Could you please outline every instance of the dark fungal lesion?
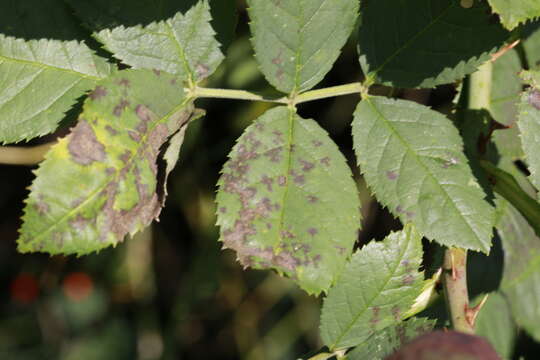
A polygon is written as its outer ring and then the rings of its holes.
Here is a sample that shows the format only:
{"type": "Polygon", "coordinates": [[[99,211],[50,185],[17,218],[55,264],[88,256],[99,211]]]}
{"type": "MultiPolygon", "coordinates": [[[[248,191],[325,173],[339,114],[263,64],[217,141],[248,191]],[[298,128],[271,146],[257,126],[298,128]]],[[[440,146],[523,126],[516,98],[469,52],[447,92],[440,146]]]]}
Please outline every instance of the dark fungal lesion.
{"type": "Polygon", "coordinates": [[[74,162],[75,162],[81,165],[89,165],[96,161],[104,161],[106,157],[105,146],[99,142],[91,125],[85,120],[82,118],[72,131],[68,138],[68,150],[74,162]]]}

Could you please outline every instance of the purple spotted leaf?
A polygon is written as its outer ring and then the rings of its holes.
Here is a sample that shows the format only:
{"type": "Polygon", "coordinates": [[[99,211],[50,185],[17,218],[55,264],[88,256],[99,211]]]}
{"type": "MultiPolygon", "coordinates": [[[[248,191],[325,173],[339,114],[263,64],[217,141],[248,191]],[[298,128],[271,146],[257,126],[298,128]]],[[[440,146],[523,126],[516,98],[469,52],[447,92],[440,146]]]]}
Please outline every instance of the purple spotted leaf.
{"type": "MultiPolygon", "coordinates": [[[[183,130],[193,111],[192,101],[185,96],[182,82],[169,74],[144,70],[124,70],[100,82],[89,95],[77,125],[72,129],[70,134],[53,146],[37,170],[26,205],[18,246],[21,252],[39,251],[54,254],[86,254],[121,242],[127,234],[132,235],[147,226],[159,215],[163,200],[164,189],[160,188],[159,179],[167,175],[160,172],[157,162],[163,147],[170,135],[183,130]]],[[[169,156],[169,162],[177,161],[175,157],[169,156]]]]}
{"type": "Polygon", "coordinates": [[[180,13],[164,21],[154,22],[144,26],[137,25],[128,27],[121,26],[111,29],[104,29],[94,35],[113,55],[124,63],[138,69],[155,69],[176,74],[194,83],[202,80],[212,74],[223,59],[218,41],[214,38],[215,32],[210,24],[211,16],[208,1],[200,0],[184,14],[180,13]]]}
{"type": "Polygon", "coordinates": [[[347,40],[353,29],[358,16],[359,0],[248,0],[251,21],[252,41],[260,67],[267,80],[277,89],[285,93],[297,93],[308,90],[318,84],[329,71],[339,55],[341,49],[347,40]]]}
{"type": "Polygon", "coordinates": [[[222,171],[217,198],[218,222],[224,247],[234,249],[242,266],[258,269],[273,269],[293,279],[307,292],[317,294],[328,289],[340,273],[346,260],[350,256],[360,225],[360,205],[356,188],[344,158],[326,132],[314,121],[301,118],[292,110],[286,107],[278,107],[269,111],[254,122],[239,139],[222,171]]]}
{"type": "Polygon", "coordinates": [[[519,128],[522,146],[525,153],[525,157],[531,174],[530,179],[536,189],[540,189],[540,71],[526,71],[522,73],[522,78],[531,86],[523,92],[519,106],[518,126],[519,128]]]}
{"type": "Polygon", "coordinates": [[[379,201],[404,223],[412,222],[423,235],[444,245],[460,247],[489,253],[495,217],[493,207],[484,199],[485,195],[473,174],[463,151],[463,142],[455,126],[445,116],[417,103],[380,97],[368,97],[360,102],[354,114],[353,127],[354,148],[361,171],[379,201]]]}
{"type": "Polygon", "coordinates": [[[329,292],[323,304],[321,318],[321,336],[324,343],[333,351],[363,344],[371,337],[383,329],[399,323],[422,291],[423,282],[423,273],[418,270],[422,260],[422,251],[421,236],[412,225],[406,225],[402,231],[392,233],[381,242],[373,241],[354,254],[336,284],[329,292]]]}

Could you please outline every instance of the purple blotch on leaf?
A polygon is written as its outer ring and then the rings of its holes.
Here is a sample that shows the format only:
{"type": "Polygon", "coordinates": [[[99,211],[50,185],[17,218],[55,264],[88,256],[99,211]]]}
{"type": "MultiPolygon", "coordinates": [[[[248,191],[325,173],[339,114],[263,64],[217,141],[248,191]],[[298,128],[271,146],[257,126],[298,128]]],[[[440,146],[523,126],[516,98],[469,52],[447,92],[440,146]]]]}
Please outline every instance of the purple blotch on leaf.
{"type": "Polygon", "coordinates": [[[93,100],[97,100],[107,95],[107,89],[102,86],[97,86],[89,95],[89,97],[93,100]]]}
{"type": "Polygon", "coordinates": [[[73,128],[72,133],[69,138],[68,151],[75,162],[82,165],[88,165],[95,161],[103,161],[106,156],[104,145],[98,141],[93,129],[89,123],[85,120],[81,119],[77,125],[73,128]]]}
{"type": "Polygon", "coordinates": [[[387,170],[386,175],[389,180],[396,180],[398,176],[396,172],[394,171],[388,171],[387,170]]]}
{"type": "Polygon", "coordinates": [[[529,104],[535,108],[535,109],[540,110],[540,91],[536,89],[529,93],[528,100],[529,104]]]}

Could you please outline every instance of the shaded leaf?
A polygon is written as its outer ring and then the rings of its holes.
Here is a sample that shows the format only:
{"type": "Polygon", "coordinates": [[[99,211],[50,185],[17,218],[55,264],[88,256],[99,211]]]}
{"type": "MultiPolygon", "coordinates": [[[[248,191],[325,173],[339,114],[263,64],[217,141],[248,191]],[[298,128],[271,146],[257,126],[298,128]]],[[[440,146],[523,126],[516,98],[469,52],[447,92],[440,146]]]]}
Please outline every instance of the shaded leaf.
{"type": "Polygon", "coordinates": [[[49,152],[37,171],[26,206],[18,245],[20,252],[39,251],[54,254],[86,254],[120,242],[128,234],[132,235],[146,226],[160,214],[161,200],[156,192],[158,173],[157,159],[161,148],[170,135],[178,131],[190,117],[192,107],[183,90],[183,84],[170,75],[143,70],[125,70],[117,73],[101,82],[88,97],[78,123],[67,137],[60,140],[49,152]]]}
{"type": "Polygon", "coordinates": [[[537,189],[540,189],[540,72],[526,72],[522,73],[524,80],[532,86],[522,94],[519,106],[519,114],[518,125],[521,136],[522,145],[531,175],[530,180],[537,189]]]}
{"type": "Polygon", "coordinates": [[[360,63],[365,74],[375,82],[396,87],[433,87],[440,84],[451,83],[475,71],[477,67],[490,58],[489,54],[495,52],[510,34],[489,16],[489,6],[477,0],[472,8],[462,8],[459,1],[421,0],[398,1],[392,0],[362,1],[361,13],[362,19],[359,34],[359,43],[360,63]]]}
{"type": "Polygon", "coordinates": [[[14,0],[3,0],[0,15],[0,33],[6,35],[28,40],[33,39],[82,40],[86,34],[80,26],[68,7],[63,0],[28,0],[24,1],[14,0]]]}
{"type": "MultiPolygon", "coordinates": [[[[129,27],[137,25],[147,25],[150,23],[171,18],[178,12],[184,13],[197,3],[200,0],[161,0],[158,7],[154,0],[140,0],[136,1],[126,0],[64,0],[75,10],[75,14],[81,19],[85,25],[93,31],[97,31],[120,26],[129,27]]],[[[211,22],[212,26],[217,33],[216,37],[224,47],[228,46],[234,36],[234,32],[236,25],[236,5],[234,0],[210,0],[212,20],[211,22]]]]}
{"type": "Polygon", "coordinates": [[[251,23],[252,40],[255,50],[256,57],[267,80],[277,89],[285,93],[298,93],[309,89],[319,83],[331,68],[352,31],[358,15],[358,0],[248,0],[251,23]]]}
{"type": "Polygon", "coordinates": [[[540,21],[536,21],[535,23],[531,23],[526,26],[523,32],[528,35],[522,42],[523,47],[528,65],[531,70],[540,70],[540,21]]]}
{"type": "Polygon", "coordinates": [[[211,75],[224,58],[219,48],[219,44],[214,37],[215,33],[210,24],[211,16],[208,1],[200,1],[183,15],[179,13],[167,20],[153,23],[146,26],[138,26],[128,27],[120,26],[111,30],[105,29],[94,35],[113,55],[124,63],[135,68],[156,69],[176,74],[193,82],[199,81],[211,75]]]}
{"type": "Polygon", "coordinates": [[[498,14],[505,27],[511,30],[518,26],[520,24],[536,18],[540,17],[540,3],[536,0],[521,0],[517,1],[505,0],[488,0],[494,12],[498,14]]]}
{"type": "Polygon", "coordinates": [[[415,317],[400,323],[394,326],[388,327],[376,333],[363,343],[347,354],[347,360],[382,360],[407,343],[415,338],[433,330],[436,321],[424,318],[417,318],[415,317]]]}
{"type": "Polygon", "coordinates": [[[353,123],[353,140],[358,163],[367,183],[374,192],[379,201],[404,223],[411,222],[415,224],[420,232],[430,239],[445,245],[489,252],[491,242],[494,213],[493,209],[484,199],[484,193],[474,177],[463,153],[463,144],[457,130],[451,122],[441,114],[413,102],[376,97],[369,97],[361,101],[355,112],[353,123]]]}
{"type": "Polygon", "coordinates": [[[479,313],[475,323],[476,334],[485,337],[491,344],[502,358],[507,359],[511,359],[517,335],[517,327],[512,319],[507,301],[499,292],[490,293],[489,297],[479,313]]]}
{"type": "Polygon", "coordinates": [[[408,310],[422,290],[423,280],[423,273],[418,271],[422,260],[422,251],[421,236],[411,225],[407,225],[403,231],[392,233],[381,242],[371,242],[353,255],[335,286],[331,289],[323,304],[321,318],[321,336],[324,343],[332,350],[345,348],[361,344],[382,329],[400,322],[404,313],[408,310]]]}
{"type": "Polygon", "coordinates": [[[21,141],[47,134],[55,130],[58,124],[77,99],[95,86],[96,82],[110,74],[113,68],[106,60],[95,55],[85,44],[74,41],[66,42],[51,40],[33,40],[27,41],[10,37],[6,37],[0,34],[0,111],[0,143],[8,143],[21,141]]]}
{"type": "Polygon", "coordinates": [[[501,237],[505,256],[503,278],[501,286],[501,290],[506,298],[515,322],[539,342],[540,340],[540,308],[537,303],[540,296],[540,239],[525,219],[512,205],[498,196],[497,203],[498,220],[496,225],[497,231],[501,237]]]}
{"type": "Polygon", "coordinates": [[[495,145],[498,152],[501,156],[505,156],[515,160],[519,159],[523,159],[525,155],[521,144],[521,140],[519,134],[519,130],[517,126],[506,129],[501,129],[493,131],[492,140],[495,145]]]}
{"type": "Polygon", "coordinates": [[[235,250],[239,260],[244,266],[259,269],[274,269],[292,278],[309,293],[319,293],[328,289],[342,270],[346,259],[350,256],[360,223],[359,202],[356,188],[343,156],[324,130],[314,121],[300,118],[294,111],[285,107],[277,107],[267,112],[247,128],[230,154],[219,182],[219,190],[217,195],[218,221],[224,246],[235,250]]]}

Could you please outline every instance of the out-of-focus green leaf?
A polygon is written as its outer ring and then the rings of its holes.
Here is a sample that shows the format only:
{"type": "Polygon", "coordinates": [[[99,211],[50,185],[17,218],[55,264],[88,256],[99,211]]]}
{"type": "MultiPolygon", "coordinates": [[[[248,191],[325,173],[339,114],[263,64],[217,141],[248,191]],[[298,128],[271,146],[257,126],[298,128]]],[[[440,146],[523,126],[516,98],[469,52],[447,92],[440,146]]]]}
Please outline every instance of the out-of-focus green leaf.
{"type": "Polygon", "coordinates": [[[509,34],[502,26],[489,15],[489,6],[477,0],[472,8],[462,8],[459,1],[421,0],[398,1],[392,0],[362,1],[361,12],[362,19],[359,34],[359,43],[360,63],[365,74],[375,82],[396,87],[433,87],[440,84],[451,83],[475,71],[481,64],[489,59],[489,55],[497,50],[509,34]]]}
{"type": "Polygon", "coordinates": [[[286,107],[278,107],[269,111],[247,128],[230,154],[219,183],[219,190],[217,195],[218,221],[224,246],[236,250],[239,261],[245,266],[260,269],[274,269],[292,278],[307,292],[317,294],[328,289],[339,275],[351,253],[360,225],[359,201],[356,188],[343,156],[324,130],[313,120],[302,119],[293,110],[286,107]]]}
{"type": "Polygon", "coordinates": [[[498,217],[496,228],[501,238],[505,257],[503,278],[501,286],[501,290],[506,299],[513,317],[518,326],[523,327],[535,340],[540,341],[540,308],[537,303],[540,296],[540,239],[536,234],[534,230],[525,219],[512,205],[502,198],[497,198],[497,211],[498,217]]]}
{"type": "Polygon", "coordinates": [[[540,17],[540,2],[537,0],[521,0],[517,1],[509,0],[488,0],[494,12],[500,16],[501,21],[507,29],[512,30],[520,24],[536,18],[540,17]]]}
{"type": "Polygon", "coordinates": [[[422,290],[423,280],[423,273],[418,271],[422,260],[422,253],[421,236],[412,225],[407,225],[402,231],[393,233],[386,237],[383,242],[371,242],[353,255],[335,286],[331,289],[323,304],[321,318],[321,336],[325,345],[333,350],[351,347],[363,343],[382,329],[400,322],[404,313],[408,310],[422,290]]]}
{"type": "Polygon", "coordinates": [[[286,93],[298,93],[309,89],[319,83],[331,68],[352,31],[358,15],[358,0],[281,0],[277,1],[261,0],[248,0],[249,10],[251,21],[251,28],[256,57],[267,80],[277,89],[286,93]]]}
{"type": "Polygon", "coordinates": [[[540,190],[540,72],[532,71],[530,72],[526,71],[521,74],[524,79],[531,87],[524,92],[521,96],[521,100],[519,106],[519,117],[518,122],[523,148],[529,169],[531,174],[530,179],[534,186],[540,190]]]}
{"type": "Polygon", "coordinates": [[[538,21],[535,23],[531,23],[526,26],[530,32],[526,38],[522,41],[523,47],[525,51],[526,58],[528,65],[531,70],[540,70],[540,22],[538,21]]]}
{"type": "Polygon", "coordinates": [[[160,149],[170,135],[178,131],[190,117],[192,105],[183,92],[183,84],[172,75],[144,70],[128,70],[119,72],[99,83],[86,101],[78,123],[67,137],[60,140],[49,152],[37,171],[26,206],[18,246],[21,252],[39,251],[54,254],[86,254],[120,242],[128,234],[132,235],[146,226],[160,214],[162,202],[158,195],[162,190],[157,188],[159,175],[157,161],[160,149]]]}
{"type": "Polygon", "coordinates": [[[210,24],[211,17],[208,1],[200,1],[183,15],[179,12],[173,17],[163,21],[155,22],[143,27],[138,25],[130,27],[119,26],[111,30],[105,29],[94,35],[113,55],[124,63],[135,68],[156,69],[176,74],[193,82],[197,82],[211,75],[224,58],[219,48],[219,44],[214,37],[215,33],[210,24]]]}
{"type": "Polygon", "coordinates": [[[524,158],[525,155],[521,144],[521,140],[519,136],[519,130],[517,126],[515,126],[508,129],[501,129],[493,131],[492,139],[495,145],[498,152],[501,156],[505,156],[515,160],[524,158]]]}
{"type": "Polygon", "coordinates": [[[405,223],[412,222],[427,237],[444,245],[460,247],[486,252],[490,249],[494,216],[493,208],[484,200],[485,195],[473,175],[463,152],[463,144],[457,130],[451,122],[441,114],[421,105],[409,101],[395,100],[379,97],[368,97],[361,101],[354,114],[353,127],[353,140],[358,163],[367,183],[373,190],[378,200],[405,223]]]}
{"type": "Polygon", "coordinates": [[[376,333],[363,343],[347,354],[347,360],[383,360],[403,345],[419,336],[429,332],[434,328],[436,321],[425,318],[412,318],[394,326],[388,327],[376,333]]]}
{"type": "Polygon", "coordinates": [[[496,60],[493,64],[493,69],[490,105],[490,111],[494,119],[498,122],[505,125],[512,125],[517,119],[517,105],[522,89],[522,83],[518,73],[521,71],[521,63],[518,55],[516,51],[512,49],[496,60]]]}
{"type": "Polygon", "coordinates": [[[515,341],[517,336],[517,328],[511,316],[509,307],[506,299],[500,294],[496,292],[490,294],[486,302],[479,313],[475,323],[477,335],[484,336],[491,344],[503,359],[510,359],[512,355],[515,341]]]}
{"type": "Polygon", "coordinates": [[[75,41],[65,42],[53,40],[33,40],[27,41],[10,37],[6,37],[0,34],[0,143],[11,143],[29,139],[50,133],[55,130],[58,124],[77,99],[95,86],[96,82],[110,74],[113,67],[104,59],[97,56],[85,45],[75,41]]]}

